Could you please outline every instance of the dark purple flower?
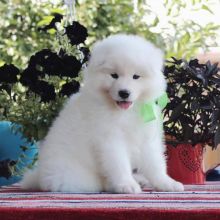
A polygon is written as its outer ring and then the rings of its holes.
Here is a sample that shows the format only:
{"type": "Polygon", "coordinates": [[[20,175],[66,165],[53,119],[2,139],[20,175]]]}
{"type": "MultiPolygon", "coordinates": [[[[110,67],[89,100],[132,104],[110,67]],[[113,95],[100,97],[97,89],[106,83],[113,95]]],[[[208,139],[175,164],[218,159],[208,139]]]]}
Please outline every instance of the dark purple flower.
{"type": "Polygon", "coordinates": [[[80,83],[74,80],[71,82],[67,83],[63,85],[61,90],[60,93],[60,94],[70,96],[70,95],[78,92],[80,88],[80,83]]]}
{"type": "Polygon", "coordinates": [[[65,28],[65,33],[69,39],[71,44],[73,45],[77,45],[81,43],[84,43],[87,37],[88,37],[88,33],[86,28],[84,26],[77,22],[73,22],[72,25],[70,25],[66,27],[65,28]]]}
{"type": "Polygon", "coordinates": [[[35,68],[36,70],[40,70],[42,73],[42,75],[45,75],[46,72],[49,75],[59,75],[60,73],[60,68],[62,68],[62,64],[59,56],[55,53],[48,49],[44,49],[34,54],[36,55],[31,56],[29,63],[29,67],[35,68]]]}
{"type": "Polygon", "coordinates": [[[62,59],[63,64],[62,75],[63,76],[67,76],[73,78],[77,77],[82,66],[81,62],[76,59],[76,57],[67,55],[64,55],[62,59]]]}
{"type": "Polygon", "coordinates": [[[43,49],[32,56],[29,63],[29,67],[31,67],[37,70],[39,75],[40,76],[44,77],[46,75],[44,74],[51,75],[56,75],[60,76],[62,75],[63,65],[61,58],[55,53],[51,51],[48,49],[43,49]]]}
{"type": "Polygon", "coordinates": [[[53,52],[51,50],[47,49],[42,49],[42,50],[38,52],[31,56],[29,63],[29,66],[36,68],[38,66],[42,66],[44,63],[45,59],[53,54],[53,52]]]}
{"type": "Polygon", "coordinates": [[[63,71],[63,62],[61,58],[55,53],[50,54],[48,57],[44,57],[46,58],[44,59],[42,67],[45,74],[46,73],[48,75],[56,75],[61,76],[63,71]]]}
{"type": "Polygon", "coordinates": [[[5,64],[1,67],[0,68],[0,83],[3,82],[9,83],[13,83],[17,82],[17,76],[19,73],[20,72],[19,69],[12,64],[8,65],[9,64],[5,64]]]}
{"type": "Polygon", "coordinates": [[[30,86],[31,91],[32,91],[37,94],[41,97],[41,101],[44,102],[48,102],[52,100],[55,100],[56,96],[55,90],[54,86],[45,81],[40,80],[38,81],[37,81],[33,84],[30,86]]]}
{"type": "Polygon", "coordinates": [[[20,78],[20,82],[25,86],[30,86],[34,84],[36,84],[34,83],[38,80],[39,76],[42,76],[42,72],[41,72],[37,70],[33,67],[29,67],[25,69],[22,73],[20,78]]]}
{"type": "Polygon", "coordinates": [[[61,77],[63,76],[67,76],[72,78],[77,77],[82,65],[81,62],[76,59],[76,57],[67,55],[65,53],[62,49],[60,57],[58,54],[57,54],[47,49],[45,49],[41,51],[32,56],[29,63],[29,68],[31,67],[33,72],[33,70],[39,71],[38,72],[38,76],[44,77],[45,74],[50,75],[56,75],[61,77]]]}

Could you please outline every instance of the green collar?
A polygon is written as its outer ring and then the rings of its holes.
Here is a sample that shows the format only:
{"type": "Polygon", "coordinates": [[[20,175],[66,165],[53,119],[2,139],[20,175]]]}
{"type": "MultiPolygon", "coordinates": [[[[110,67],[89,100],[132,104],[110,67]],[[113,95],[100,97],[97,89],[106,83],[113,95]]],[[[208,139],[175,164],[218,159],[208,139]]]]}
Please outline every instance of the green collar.
{"type": "Polygon", "coordinates": [[[149,122],[156,119],[155,109],[154,111],[154,109],[156,104],[162,109],[166,106],[169,100],[167,94],[168,93],[165,93],[162,95],[154,101],[152,101],[148,103],[142,104],[140,108],[140,112],[141,116],[146,124],[146,122],[149,122]]]}

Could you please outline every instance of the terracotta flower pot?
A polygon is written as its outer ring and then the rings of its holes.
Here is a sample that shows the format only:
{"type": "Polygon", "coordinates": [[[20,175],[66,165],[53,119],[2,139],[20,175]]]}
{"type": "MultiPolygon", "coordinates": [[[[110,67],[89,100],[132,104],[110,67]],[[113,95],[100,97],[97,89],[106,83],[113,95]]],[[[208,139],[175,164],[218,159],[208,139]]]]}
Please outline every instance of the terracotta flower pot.
{"type": "Polygon", "coordinates": [[[204,149],[202,144],[198,144],[194,146],[190,144],[178,144],[177,146],[167,145],[167,164],[168,174],[174,179],[183,183],[184,184],[204,184],[205,179],[205,175],[203,167],[203,149],[204,149]]]}

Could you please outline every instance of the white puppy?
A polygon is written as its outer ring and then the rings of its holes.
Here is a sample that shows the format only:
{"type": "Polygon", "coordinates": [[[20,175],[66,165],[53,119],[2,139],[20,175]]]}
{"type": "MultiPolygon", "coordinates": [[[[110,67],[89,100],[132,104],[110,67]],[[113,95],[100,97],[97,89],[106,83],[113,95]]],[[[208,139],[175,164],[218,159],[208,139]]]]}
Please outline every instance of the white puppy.
{"type": "Polygon", "coordinates": [[[164,149],[162,124],[160,115],[161,109],[155,105],[156,119],[145,123],[140,113],[140,106],[151,101],[155,100],[163,94],[166,88],[165,80],[161,71],[163,63],[163,56],[161,51],[142,38],[137,36],[120,34],[120,35],[111,36],[95,44],[88,66],[84,73],[84,84],[79,95],[74,96],[70,99],[53,124],[47,136],[40,147],[38,166],[34,171],[28,171],[25,175],[21,186],[26,189],[39,189],[52,191],[95,192],[105,191],[117,193],[141,193],[139,181],[132,172],[135,169],[143,175],[140,179],[146,178],[156,190],[167,191],[183,191],[183,185],[168,176],[166,170],[166,161],[164,155],[164,149]]]}

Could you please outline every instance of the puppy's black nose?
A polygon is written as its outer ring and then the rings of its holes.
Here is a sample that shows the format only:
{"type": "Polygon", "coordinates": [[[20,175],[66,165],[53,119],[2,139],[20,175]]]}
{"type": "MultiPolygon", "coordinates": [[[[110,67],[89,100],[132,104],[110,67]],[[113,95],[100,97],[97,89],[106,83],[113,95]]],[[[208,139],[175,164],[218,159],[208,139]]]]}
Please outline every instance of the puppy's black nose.
{"type": "Polygon", "coordinates": [[[128,98],[130,94],[130,92],[126,90],[120,90],[118,93],[121,98],[124,99],[128,98]]]}

